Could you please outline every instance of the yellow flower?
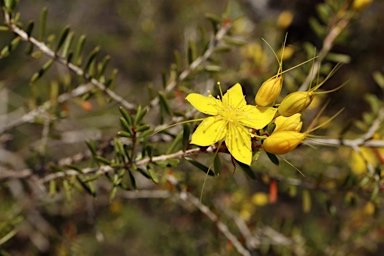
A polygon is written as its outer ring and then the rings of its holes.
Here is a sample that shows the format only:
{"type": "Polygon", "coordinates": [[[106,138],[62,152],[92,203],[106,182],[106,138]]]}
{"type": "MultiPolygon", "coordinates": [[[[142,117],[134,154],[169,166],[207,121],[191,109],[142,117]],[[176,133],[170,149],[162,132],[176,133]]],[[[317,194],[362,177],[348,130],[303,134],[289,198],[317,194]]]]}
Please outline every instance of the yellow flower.
{"type": "Polygon", "coordinates": [[[241,85],[237,83],[224,94],[221,99],[215,99],[212,95],[206,96],[194,93],[189,94],[186,98],[198,111],[211,116],[204,119],[193,134],[191,143],[200,146],[208,146],[220,141],[224,141],[231,155],[237,160],[245,164],[250,165],[252,160],[251,134],[248,128],[261,129],[271,122],[275,115],[277,109],[268,107],[258,107],[246,104],[241,85]]]}

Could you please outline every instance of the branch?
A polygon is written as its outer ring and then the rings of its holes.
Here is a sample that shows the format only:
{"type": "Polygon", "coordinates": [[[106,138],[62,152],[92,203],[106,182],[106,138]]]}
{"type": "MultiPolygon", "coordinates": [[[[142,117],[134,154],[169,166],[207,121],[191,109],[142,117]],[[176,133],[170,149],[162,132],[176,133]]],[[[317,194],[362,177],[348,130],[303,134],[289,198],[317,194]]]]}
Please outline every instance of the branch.
{"type": "Polygon", "coordinates": [[[305,144],[322,144],[332,146],[347,146],[352,148],[363,147],[372,147],[376,148],[380,147],[384,147],[384,140],[371,140],[384,121],[384,106],[379,111],[377,116],[373,123],[370,126],[367,132],[355,139],[341,139],[343,138],[337,139],[309,139],[305,140],[305,144]]]}
{"type": "MultiPolygon", "coordinates": [[[[91,168],[84,168],[81,172],[71,169],[67,170],[64,172],[60,172],[49,174],[41,178],[40,179],[42,183],[46,183],[52,180],[65,177],[74,176],[84,175],[99,174],[103,174],[116,171],[116,169],[111,167],[107,165],[103,165],[103,166],[91,168]]],[[[165,161],[169,159],[174,159],[181,158],[185,156],[196,154],[203,151],[199,148],[196,148],[184,151],[181,150],[176,153],[149,158],[145,158],[136,162],[135,165],[138,166],[144,166],[150,163],[162,161],[165,161]]],[[[25,169],[20,171],[8,170],[4,168],[0,168],[0,180],[19,179],[25,179],[30,177],[34,174],[32,169],[25,169]]],[[[64,166],[68,165],[72,163],[72,158],[67,158],[59,161],[59,166],[64,166]]],[[[89,157],[90,153],[86,154],[78,154],[77,158],[89,157]]],[[[207,148],[204,152],[213,152],[214,147],[210,146],[212,147],[207,148]]]]}
{"type": "MultiPolygon", "coordinates": [[[[14,120],[12,120],[8,122],[1,126],[0,127],[0,134],[1,134],[13,128],[25,123],[32,122],[37,117],[44,115],[52,105],[52,101],[47,101],[43,103],[43,104],[29,112],[14,120]]],[[[77,87],[70,92],[59,95],[57,99],[57,103],[63,103],[67,101],[71,98],[73,98],[81,96],[92,90],[95,87],[91,84],[86,84],[77,87]]],[[[50,117],[50,120],[54,120],[54,117],[50,117]]],[[[15,110],[15,112],[19,111],[20,110],[15,110]]]]}
{"type": "Polygon", "coordinates": [[[85,72],[82,68],[71,63],[57,54],[44,43],[39,41],[35,38],[30,36],[22,29],[12,22],[9,14],[4,10],[5,23],[8,24],[12,31],[21,38],[21,39],[30,43],[36,47],[46,55],[51,58],[55,60],[56,62],[61,64],[67,67],[71,71],[80,76],[86,79],[92,84],[107,94],[111,98],[116,102],[122,105],[128,109],[134,109],[135,106],[127,101],[123,98],[108,88],[102,83],[96,79],[91,77],[91,75],[85,72]]]}
{"type": "MultiPolygon", "coordinates": [[[[180,191],[179,198],[183,201],[188,202],[195,206],[198,209],[212,221],[215,223],[219,231],[231,242],[234,247],[241,255],[246,256],[251,256],[250,252],[242,245],[235,235],[233,235],[226,224],[219,220],[220,218],[205,205],[201,203],[199,199],[192,194],[184,191],[180,191]]],[[[176,187],[179,187],[179,183],[174,176],[168,175],[166,180],[176,187]]]]}
{"type": "Polygon", "coordinates": [[[318,56],[314,62],[311,72],[308,75],[303,83],[299,88],[298,91],[303,91],[307,90],[313,77],[313,74],[317,74],[321,66],[322,62],[333,46],[335,40],[339,35],[347,26],[349,23],[351,19],[350,17],[343,17],[336,21],[337,22],[331,26],[330,30],[323,42],[323,46],[318,55],[318,56]]]}

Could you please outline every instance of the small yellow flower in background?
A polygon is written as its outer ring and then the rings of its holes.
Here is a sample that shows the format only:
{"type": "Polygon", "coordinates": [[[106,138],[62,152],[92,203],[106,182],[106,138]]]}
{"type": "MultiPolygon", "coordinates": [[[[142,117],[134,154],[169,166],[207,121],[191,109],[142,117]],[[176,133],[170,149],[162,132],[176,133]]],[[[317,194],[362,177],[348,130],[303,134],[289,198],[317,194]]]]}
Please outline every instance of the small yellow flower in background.
{"type": "Polygon", "coordinates": [[[241,85],[237,83],[226,92],[221,98],[216,99],[212,95],[204,96],[196,93],[192,93],[187,96],[186,100],[199,111],[203,113],[211,116],[204,119],[193,134],[191,143],[200,146],[209,146],[220,141],[224,141],[231,155],[237,160],[245,164],[250,165],[252,160],[252,154],[251,139],[252,135],[248,128],[252,128],[257,130],[261,129],[271,122],[275,115],[277,109],[268,107],[258,107],[246,104],[241,85]]]}
{"type": "Polygon", "coordinates": [[[373,1],[371,0],[355,0],[353,1],[353,5],[352,7],[355,11],[359,11],[366,7],[368,5],[373,1]]]}
{"type": "Polygon", "coordinates": [[[284,29],[288,28],[291,24],[294,18],[294,16],[292,12],[290,11],[283,11],[278,17],[277,22],[277,26],[282,29],[284,29]]]}
{"type": "Polygon", "coordinates": [[[275,123],[276,127],[275,126],[274,132],[283,131],[293,131],[300,132],[302,127],[301,114],[299,113],[297,113],[289,117],[280,116],[275,119],[275,123]]]}
{"type": "Polygon", "coordinates": [[[269,195],[266,193],[262,192],[258,192],[254,194],[253,193],[252,200],[251,198],[252,203],[258,206],[263,206],[268,204],[269,202],[269,195]]]}

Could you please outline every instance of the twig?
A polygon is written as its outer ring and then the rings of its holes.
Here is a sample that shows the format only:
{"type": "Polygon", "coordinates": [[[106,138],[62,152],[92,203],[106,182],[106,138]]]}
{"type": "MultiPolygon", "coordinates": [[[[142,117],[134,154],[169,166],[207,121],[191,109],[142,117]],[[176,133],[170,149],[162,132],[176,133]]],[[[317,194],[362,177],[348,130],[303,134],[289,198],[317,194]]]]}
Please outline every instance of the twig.
{"type": "MultiPolygon", "coordinates": [[[[219,231],[231,242],[234,247],[241,255],[246,256],[251,256],[250,252],[242,245],[235,235],[233,235],[226,224],[219,220],[219,216],[218,216],[213,212],[205,205],[201,203],[199,199],[192,194],[184,191],[179,191],[179,197],[182,201],[189,202],[197,208],[212,221],[215,223],[219,231]]],[[[168,175],[166,180],[176,187],[179,187],[179,183],[174,176],[168,175]]]]}
{"type": "MultiPolygon", "coordinates": [[[[104,174],[117,170],[107,165],[102,166],[93,168],[84,168],[81,173],[75,170],[68,169],[64,172],[60,172],[49,174],[41,178],[41,182],[45,183],[55,179],[70,176],[86,175],[93,174],[104,174]]],[[[184,151],[181,150],[176,153],[149,158],[145,158],[135,163],[136,166],[144,166],[151,162],[155,162],[164,161],[171,159],[181,158],[185,156],[195,154],[203,151],[199,148],[196,148],[184,151]]],[[[4,169],[0,168],[0,180],[17,179],[23,179],[28,178],[33,175],[33,171],[30,169],[25,169],[20,171],[16,171],[4,169]]],[[[61,161],[58,163],[62,166],[66,165],[71,164],[71,159],[68,158],[61,161]]],[[[212,152],[214,149],[214,147],[210,147],[207,149],[203,152],[212,152]]],[[[80,154],[80,157],[83,157],[83,154],[80,154]]]]}
{"type": "Polygon", "coordinates": [[[321,64],[324,59],[331,49],[335,40],[339,35],[346,27],[349,23],[350,21],[350,17],[344,17],[340,19],[330,28],[329,32],[323,42],[323,46],[318,55],[318,56],[314,62],[313,67],[311,71],[308,75],[303,83],[299,88],[298,91],[303,91],[307,90],[313,77],[313,74],[317,74],[321,66],[321,64]]]}
{"type": "MultiPolygon", "coordinates": [[[[44,115],[52,105],[52,101],[47,101],[43,103],[43,104],[29,112],[14,120],[11,120],[0,126],[0,134],[1,134],[13,128],[25,123],[31,122],[37,117],[44,115]]],[[[70,92],[64,93],[58,96],[57,101],[58,104],[63,103],[67,101],[71,98],[73,98],[81,96],[90,91],[94,88],[94,84],[86,84],[77,87],[70,92]]],[[[52,116],[50,121],[54,120],[54,117],[52,116]]]]}
{"type": "Polygon", "coordinates": [[[315,139],[309,139],[305,140],[305,144],[322,144],[332,146],[347,146],[352,148],[363,147],[384,147],[384,140],[372,140],[373,136],[380,126],[384,121],[384,106],[379,111],[377,116],[373,123],[370,126],[367,132],[355,139],[319,139],[321,138],[315,139]]]}
{"type": "Polygon", "coordinates": [[[13,32],[17,35],[23,40],[28,42],[34,45],[46,55],[51,58],[55,60],[56,62],[66,66],[70,70],[79,76],[83,77],[89,81],[92,84],[97,87],[104,92],[111,98],[116,102],[122,105],[128,109],[134,109],[135,105],[131,104],[122,97],[116,94],[116,93],[109,89],[102,83],[87,73],[81,68],[69,62],[64,58],[63,58],[57,54],[44,43],[39,41],[35,38],[30,36],[22,29],[17,26],[11,19],[9,14],[5,10],[4,12],[5,22],[7,23],[13,32]]]}

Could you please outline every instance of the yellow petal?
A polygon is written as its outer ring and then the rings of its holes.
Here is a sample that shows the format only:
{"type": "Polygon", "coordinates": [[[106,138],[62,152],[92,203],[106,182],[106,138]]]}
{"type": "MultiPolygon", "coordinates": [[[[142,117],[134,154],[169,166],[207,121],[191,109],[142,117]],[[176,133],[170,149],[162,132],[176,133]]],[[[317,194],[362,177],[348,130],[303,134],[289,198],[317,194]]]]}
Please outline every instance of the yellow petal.
{"type": "Polygon", "coordinates": [[[226,122],[221,119],[218,119],[214,117],[207,117],[209,118],[205,118],[195,131],[192,136],[191,144],[193,144],[201,146],[209,146],[221,140],[225,137],[225,135],[227,132],[226,122]]]}
{"type": "Polygon", "coordinates": [[[271,122],[274,117],[277,110],[276,108],[266,107],[257,107],[249,105],[245,106],[244,106],[242,110],[243,110],[245,114],[237,121],[241,122],[244,125],[251,128],[257,129],[261,129],[271,122]]]}
{"type": "Polygon", "coordinates": [[[252,157],[251,138],[248,129],[242,126],[229,123],[227,136],[225,138],[225,142],[228,149],[231,155],[237,160],[245,164],[250,165],[252,157]]]}
{"type": "Polygon", "coordinates": [[[229,105],[234,108],[241,108],[246,105],[246,103],[242,89],[241,85],[238,83],[229,89],[227,91],[223,96],[222,98],[223,104],[225,104],[229,105]]]}
{"type": "Polygon", "coordinates": [[[222,104],[220,100],[218,100],[211,96],[204,96],[200,94],[194,93],[190,93],[186,98],[187,101],[194,107],[199,111],[205,114],[212,115],[217,115],[218,113],[218,109],[222,107],[221,106],[222,104]]]}

